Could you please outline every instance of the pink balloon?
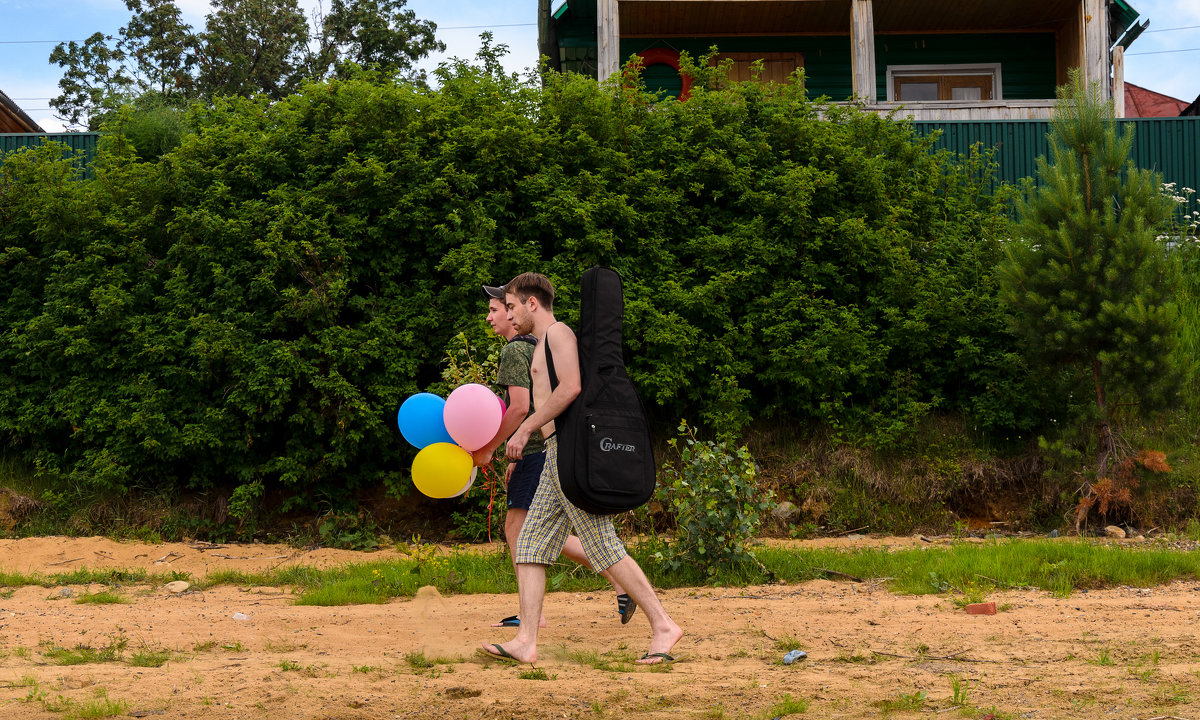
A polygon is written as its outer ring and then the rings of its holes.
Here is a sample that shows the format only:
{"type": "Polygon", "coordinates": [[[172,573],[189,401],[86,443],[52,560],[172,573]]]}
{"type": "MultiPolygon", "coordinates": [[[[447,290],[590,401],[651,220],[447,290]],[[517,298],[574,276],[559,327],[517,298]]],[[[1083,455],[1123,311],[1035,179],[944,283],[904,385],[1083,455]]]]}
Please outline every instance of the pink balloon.
{"type": "Polygon", "coordinates": [[[477,384],[466,384],[454,390],[447,399],[443,412],[443,417],[447,432],[456,443],[466,450],[473,451],[487,444],[495,435],[501,426],[502,414],[495,394],[487,387],[477,384]]]}
{"type": "Polygon", "coordinates": [[[507,409],[503,398],[498,395],[496,397],[500,404],[501,412],[501,416],[503,416],[507,409]]]}

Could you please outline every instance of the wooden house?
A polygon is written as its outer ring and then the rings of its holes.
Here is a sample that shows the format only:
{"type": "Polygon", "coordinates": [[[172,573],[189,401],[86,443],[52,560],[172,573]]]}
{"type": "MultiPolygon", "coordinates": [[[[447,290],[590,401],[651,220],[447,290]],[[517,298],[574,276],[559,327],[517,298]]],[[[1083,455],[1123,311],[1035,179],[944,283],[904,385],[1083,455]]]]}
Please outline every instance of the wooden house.
{"type": "Polygon", "coordinates": [[[840,101],[856,99],[870,109],[925,120],[983,120],[1048,118],[1058,85],[1066,83],[1070,69],[1079,69],[1086,81],[1098,81],[1121,113],[1123,51],[1149,23],[1138,24],[1138,13],[1124,0],[563,0],[553,11],[546,48],[557,48],[556,66],[604,79],[617,71],[620,64],[635,54],[643,57],[647,85],[677,96],[687,96],[687,80],[678,74],[679,51],[701,56],[713,45],[734,62],[734,77],[748,78],[750,62],[763,60],[762,80],[784,80],[797,68],[804,68],[807,93],[840,101]]]}
{"type": "Polygon", "coordinates": [[[0,90],[0,133],[44,133],[43,129],[31,118],[12,100],[0,90]]]}

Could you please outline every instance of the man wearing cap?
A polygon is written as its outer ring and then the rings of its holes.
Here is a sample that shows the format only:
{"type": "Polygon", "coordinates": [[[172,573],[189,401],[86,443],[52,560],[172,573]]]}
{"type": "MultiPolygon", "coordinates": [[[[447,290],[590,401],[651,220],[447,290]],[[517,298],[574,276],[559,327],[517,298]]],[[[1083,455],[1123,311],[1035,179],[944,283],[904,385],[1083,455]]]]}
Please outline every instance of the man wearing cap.
{"type": "MultiPolygon", "coordinates": [[[[534,410],[531,399],[532,381],[530,371],[536,340],[532,335],[519,335],[508,317],[504,287],[483,285],[482,290],[489,307],[486,319],[494,332],[508,341],[500,353],[496,384],[505,388],[506,411],[499,429],[491,441],[473,453],[475,466],[485,467],[491,463],[495,449],[503,444],[534,410]]],[[[504,531],[511,558],[537,488],[545,461],[544,442],[540,432],[534,432],[527,442],[521,458],[510,463],[506,472],[507,508],[504,531]]],[[[604,575],[611,582],[618,595],[618,611],[622,624],[627,623],[638,607],[606,571],[604,575]]],[[[591,567],[579,539],[570,535],[561,553],[581,565],[591,567]]],[[[516,614],[500,620],[493,627],[519,626],[520,620],[516,614]]],[[[538,625],[544,627],[546,623],[543,616],[538,625]]]]}

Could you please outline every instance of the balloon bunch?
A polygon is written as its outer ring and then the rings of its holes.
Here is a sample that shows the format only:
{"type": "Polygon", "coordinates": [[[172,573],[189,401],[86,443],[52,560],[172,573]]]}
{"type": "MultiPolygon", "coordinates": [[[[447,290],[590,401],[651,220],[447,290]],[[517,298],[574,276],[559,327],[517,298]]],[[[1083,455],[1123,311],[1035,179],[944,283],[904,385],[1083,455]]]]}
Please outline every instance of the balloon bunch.
{"type": "Polygon", "coordinates": [[[430,393],[418,393],[405,400],[398,411],[397,422],[403,437],[419,450],[412,466],[413,481],[419,491],[432,498],[448,498],[460,496],[469,490],[478,474],[471,453],[487,444],[499,430],[505,409],[503,401],[486,386],[472,383],[458,387],[445,399],[430,393]]]}

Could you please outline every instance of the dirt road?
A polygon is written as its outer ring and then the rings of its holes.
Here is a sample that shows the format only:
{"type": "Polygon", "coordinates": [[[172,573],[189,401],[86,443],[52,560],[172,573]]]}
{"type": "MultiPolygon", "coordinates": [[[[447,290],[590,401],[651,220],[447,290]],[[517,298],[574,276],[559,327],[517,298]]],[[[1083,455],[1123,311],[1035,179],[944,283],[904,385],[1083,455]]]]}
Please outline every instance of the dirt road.
{"type": "MultiPolygon", "coordinates": [[[[473,650],[481,641],[506,640],[513,632],[487,626],[515,609],[515,595],[440,596],[433,588],[389,604],[325,608],[296,606],[288,589],[227,587],[177,594],[159,586],[18,588],[0,601],[0,718],[73,718],[95,709],[122,710],[124,716],[215,720],[238,718],[370,720],[388,718],[772,718],[807,702],[806,718],[918,717],[1129,718],[1200,718],[1200,583],[1190,580],[1152,589],[1115,588],[1058,599],[1042,592],[1000,592],[990,596],[1003,610],[994,616],[969,616],[944,597],[892,595],[879,584],[818,581],[796,585],[672,590],[663,594],[668,610],[687,633],[676,649],[680,661],[660,672],[628,664],[643,652],[649,629],[642,615],[621,626],[609,593],[551,593],[548,598],[539,672],[477,658],[473,650]],[[108,589],[128,601],[117,604],[77,604],[80,594],[108,589]],[[787,640],[797,642],[809,657],[790,666],[779,663],[787,640]],[[63,666],[64,659],[103,660],[108,660],[63,666]]],[[[52,574],[82,567],[144,567],[160,574],[175,569],[199,578],[215,569],[263,570],[285,563],[326,566],[390,556],[326,550],[303,553],[284,546],[248,545],[203,550],[187,545],[143,545],[98,539],[41,538],[0,541],[0,570],[52,574]]]]}

